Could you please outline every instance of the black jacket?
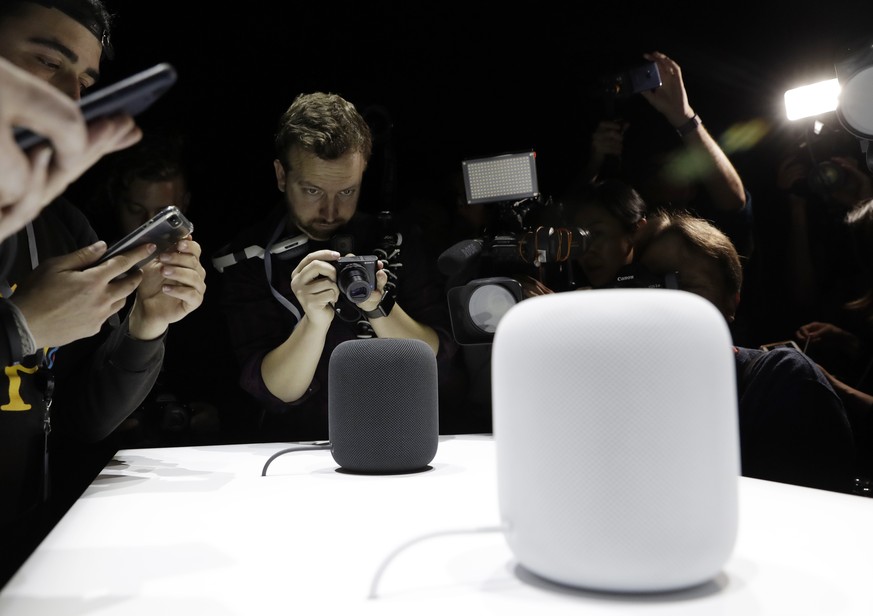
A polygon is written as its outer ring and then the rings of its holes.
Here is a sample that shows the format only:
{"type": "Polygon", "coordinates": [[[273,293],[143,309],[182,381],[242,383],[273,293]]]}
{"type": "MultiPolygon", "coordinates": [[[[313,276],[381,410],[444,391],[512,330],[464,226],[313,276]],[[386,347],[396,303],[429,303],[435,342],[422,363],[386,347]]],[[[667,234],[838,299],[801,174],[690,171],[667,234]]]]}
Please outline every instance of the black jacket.
{"type": "MultiPolygon", "coordinates": [[[[41,349],[15,363],[21,347],[13,332],[12,315],[8,310],[0,310],[0,361],[5,367],[0,388],[0,492],[3,504],[0,508],[0,520],[5,522],[23,518],[40,504],[44,470],[45,416],[44,386],[46,370],[50,362],[55,384],[51,407],[50,453],[76,451],[80,444],[93,443],[105,438],[141,403],[150,390],[160,370],[164,351],[164,338],[142,342],[127,335],[127,322],[120,322],[117,315],[105,323],[97,335],[71,343],[55,350],[41,349]]],[[[58,200],[46,208],[32,223],[39,261],[70,253],[98,239],[84,215],[68,201],[58,200]]],[[[13,291],[16,285],[24,283],[33,266],[27,229],[17,234],[17,254],[7,268],[7,282],[13,291]]],[[[51,455],[53,466],[63,467],[67,462],[51,455]]]]}

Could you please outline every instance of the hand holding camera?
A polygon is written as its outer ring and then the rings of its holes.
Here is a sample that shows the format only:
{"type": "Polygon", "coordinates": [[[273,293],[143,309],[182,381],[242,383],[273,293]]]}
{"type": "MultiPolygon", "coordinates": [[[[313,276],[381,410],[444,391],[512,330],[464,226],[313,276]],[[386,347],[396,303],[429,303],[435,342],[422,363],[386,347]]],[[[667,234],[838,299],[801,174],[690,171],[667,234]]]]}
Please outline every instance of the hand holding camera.
{"type": "Polygon", "coordinates": [[[333,262],[336,270],[336,281],[340,294],[354,304],[361,304],[367,301],[376,288],[376,281],[377,263],[380,269],[381,265],[376,257],[372,255],[365,256],[344,256],[333,262]]]}
{"type": "Polygon", "coordinates": [[[382,271],[382,263],[373,255],[364,256],[342,255],[334,250],[319,250],[305,256],[292,272],[291,287],[309,321],[328,327],[334,318],[336,304],[341,301],[347,301],[355,305],[363,312],[377,309],[387,280],[387,274],[382,271]]]}

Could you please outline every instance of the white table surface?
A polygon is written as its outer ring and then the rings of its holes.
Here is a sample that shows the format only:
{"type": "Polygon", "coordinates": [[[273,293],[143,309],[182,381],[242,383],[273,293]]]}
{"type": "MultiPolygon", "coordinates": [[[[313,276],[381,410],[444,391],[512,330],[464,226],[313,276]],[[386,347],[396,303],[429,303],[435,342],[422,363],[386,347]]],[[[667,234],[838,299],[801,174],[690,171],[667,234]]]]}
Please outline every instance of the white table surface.
{"type": "Polygon", "coordinates": [[[610,595],[558,587],[521,571],[499,531],[494,440],[488,435],[443,436],[430,470],[407,475],[361,476],[341,473],[328,451],[299,451],[276,458],[262,478],[265,460],[290,443],[123,450],[116,456],[0,593],[0,614],[17,616],[140,615],[391,614],[526,614],[805,615],[873,615],[873,499],[740,478],[740,528],[736,549],[719,577],[705,586],[677,593],[635,596],[610,595]],[[407,542],[433,533],[437,535],[411,544],[391,559],[379,581],[376,598],[369,598],[372,583],[386,557],[407,542]]]}

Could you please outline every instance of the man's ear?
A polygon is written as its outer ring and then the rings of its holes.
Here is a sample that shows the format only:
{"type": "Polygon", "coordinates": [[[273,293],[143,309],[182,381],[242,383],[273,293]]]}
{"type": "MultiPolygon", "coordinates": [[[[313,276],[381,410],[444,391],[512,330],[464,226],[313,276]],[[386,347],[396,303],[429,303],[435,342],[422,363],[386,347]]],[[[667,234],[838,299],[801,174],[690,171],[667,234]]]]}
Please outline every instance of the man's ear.
{"type": "Polygon", "coordinates": [[[733,295],[734,296],[728,298],[727,304],[726,309],[727,307],[728,312],[725,316],[727,317],[729,323],[733,323],[740,300],[740,293],[738,292],[733,295]]]}
{"type": "Polygon", "coordinates": [[[281,192],[285,192],[286,176],[284,165],[278,159],[274,159],[274,169],[276,176],[278,190],[281,192]]]}
{"type": "Polygon", "coordinates": [[[644,231],[648,223],[647,219],[644,217],[637,221],[633,226],[632,239],[632,243],[636,243],[636,242],[640,236],[644,231]]]}
{"type": "Polygon", "coordinates": [[[636,259],[635,247],[647,224],[647,218],[642,218],[634,224],[629,243],[629,249],[628,253],[632,260],[636,259]]]}

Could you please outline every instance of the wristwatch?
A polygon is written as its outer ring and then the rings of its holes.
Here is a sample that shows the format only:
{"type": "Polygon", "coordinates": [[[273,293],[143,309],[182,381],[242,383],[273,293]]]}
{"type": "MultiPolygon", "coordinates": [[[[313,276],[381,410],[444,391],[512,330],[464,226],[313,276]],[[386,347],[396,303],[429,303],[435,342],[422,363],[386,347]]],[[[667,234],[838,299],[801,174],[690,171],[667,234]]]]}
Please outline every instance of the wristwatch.
{"type": "Polygon", "coordinates": [[[369,319],[385,317],[389,315],[396,302],[395,294],[393,286],[390,288],[386,285],[379,303],[374,310],[366,311],[362,311],[365,316],[369,319]]]}
{"type": "Polygon", "coordinates": [[[675,128],[675,129],[680,137],[684,137],[697,129],[702,124],[702,120],[696,112],[693,116],[681,125],[675,128]]]}

